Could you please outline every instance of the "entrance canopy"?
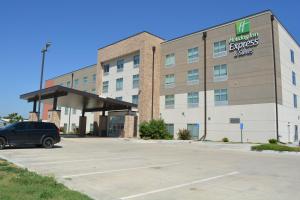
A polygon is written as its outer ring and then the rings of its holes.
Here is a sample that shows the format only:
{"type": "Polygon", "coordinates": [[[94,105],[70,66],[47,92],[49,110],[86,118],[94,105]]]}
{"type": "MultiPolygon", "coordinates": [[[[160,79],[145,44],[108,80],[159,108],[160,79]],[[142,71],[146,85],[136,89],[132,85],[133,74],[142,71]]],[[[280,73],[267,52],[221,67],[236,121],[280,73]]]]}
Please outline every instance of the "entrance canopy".
{"type": "Polygon", "coordinates": [[[78,90],[70,88],[57,85],[55,86],[32,92],[20,95],[20,98],[34,103],[34,108],[36,103],[39,99],[39,95],[41,95],[41,100],[45,103],[49,104],[53,104],[53,109],[56,109],[57,105],[64,107],[69,107],[81,110],[85,112],[107,111],[114,110],[130,110],[133,108],[137,108],[137,105],[135,104],[110,98],[106,98],[100,97],[98,95],[78,90]]]}

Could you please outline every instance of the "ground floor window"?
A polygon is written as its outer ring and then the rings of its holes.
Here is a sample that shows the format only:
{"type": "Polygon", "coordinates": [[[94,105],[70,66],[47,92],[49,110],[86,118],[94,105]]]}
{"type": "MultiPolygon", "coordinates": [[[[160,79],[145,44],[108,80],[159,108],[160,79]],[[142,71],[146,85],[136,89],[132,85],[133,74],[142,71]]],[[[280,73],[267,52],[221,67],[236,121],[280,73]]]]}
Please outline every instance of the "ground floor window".
{"type": "Polygon", "coordinates": [[[187,124],[187,128],[191,135],[192,139],[198,139],[199,137],[199,124],[187,124]]]}
{"type": "Polygon", "coordinates": [[[295,131],[294,138],[294,142],[297,142],[299,138],[298,137],[298,125],[295,125],[295,131]]]}
{"type": "Polygon", "coordinates": [[[172,135],[173,137],[174,135],[174,124],[166,124],[166,126],[168,133],[172,135]]]}
{"type": "Polygon", "coordinates": [[[94,124],[92,123],[90,123],[90,132],[93,132],[94,126],[94,124]]]}

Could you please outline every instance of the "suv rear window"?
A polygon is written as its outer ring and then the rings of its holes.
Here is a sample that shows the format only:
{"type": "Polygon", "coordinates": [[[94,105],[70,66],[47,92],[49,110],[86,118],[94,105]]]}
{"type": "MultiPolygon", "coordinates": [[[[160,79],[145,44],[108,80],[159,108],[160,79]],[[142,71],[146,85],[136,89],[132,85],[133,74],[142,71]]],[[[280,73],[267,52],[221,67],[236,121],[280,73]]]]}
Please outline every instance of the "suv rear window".
{"type": "Polygon", "coordinates": [[[56,129],[55,125],[51,123],[43,123],[44,129],[56,129]]]}

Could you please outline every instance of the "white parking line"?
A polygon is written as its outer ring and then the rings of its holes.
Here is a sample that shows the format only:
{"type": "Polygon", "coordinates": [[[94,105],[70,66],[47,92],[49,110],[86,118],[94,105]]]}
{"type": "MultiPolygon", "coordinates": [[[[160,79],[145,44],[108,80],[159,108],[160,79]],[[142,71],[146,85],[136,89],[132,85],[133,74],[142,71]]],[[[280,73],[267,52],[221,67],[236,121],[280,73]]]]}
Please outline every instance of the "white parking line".
{"type": "Polygon", "coordinates": [[[108,158],[109,157],[105,158],[91,159],[72,160],[66,161],[60,161],[46,162],[42,162],[32,163],[29,165],[42,165],[57,164],[72,163],[76,162],[80,162],[97,161],[114,160],[130,159],[134,159],[139,158],[141,157],[127,157],[111,158],[112,157],[108,158]]]}
{"type": "Polygon", "coordinates": [[[213,180],[218,179],[229,176],[232,176],[240,173],[236,171],[233,172],[221,175],[208,178],[196,180],[191,182],[186,183],[172,186],[164,188],[151,191],[143,193],[141,193],[129,196],[119,198],[122,200],[131,199],[148,195],[152,194],[176,189],[188,186],[195,184],[206,182],[213,180]]]}
{"type": "Polygon", "coordinates": [[[101,171],[88,173],[77,174],[62,176],[64,178],[69,178],[85,176],[93,175],[98,174],[103,174],[119,172],[134,170],[143,169],[159,167],[164,167],[178,165],[181,163],[166,163],[168,164],[152,165],[144,166],[140,167],[128,168],[112,170],[101,171]]]}

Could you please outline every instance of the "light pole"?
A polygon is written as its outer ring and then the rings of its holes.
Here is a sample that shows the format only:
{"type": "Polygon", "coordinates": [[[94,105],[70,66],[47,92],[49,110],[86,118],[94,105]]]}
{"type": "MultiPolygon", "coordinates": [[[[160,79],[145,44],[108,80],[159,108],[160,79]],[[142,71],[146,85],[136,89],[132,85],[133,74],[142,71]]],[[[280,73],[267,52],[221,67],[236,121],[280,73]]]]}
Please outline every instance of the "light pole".
{"type": "Polygon", "coordinates": [[[38,120],[39,122],[41,118],[40,115],[41,99],[41,93],[43,82],[44,65],[45,59],[45,55],[48,49],[51,45],[51,42],[47,42],[45,46],[41,51],[42,55],[41,73],[40,80],[40,89],[39,93],[38,106],[38,120]]]}

